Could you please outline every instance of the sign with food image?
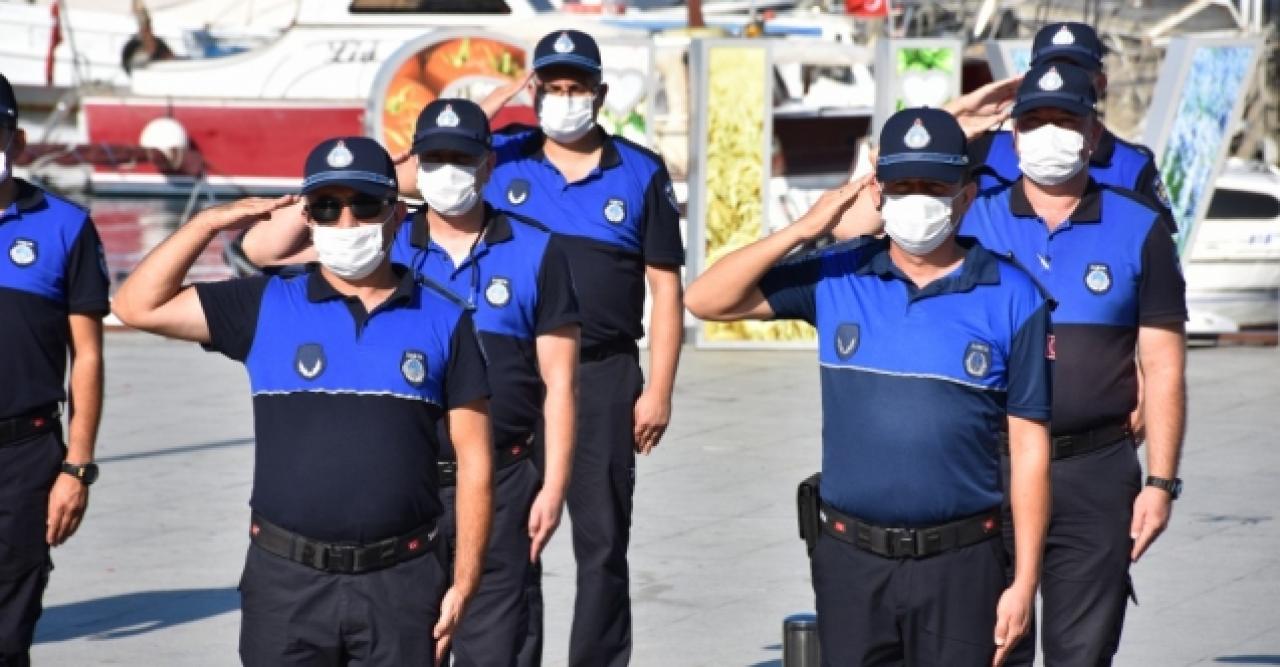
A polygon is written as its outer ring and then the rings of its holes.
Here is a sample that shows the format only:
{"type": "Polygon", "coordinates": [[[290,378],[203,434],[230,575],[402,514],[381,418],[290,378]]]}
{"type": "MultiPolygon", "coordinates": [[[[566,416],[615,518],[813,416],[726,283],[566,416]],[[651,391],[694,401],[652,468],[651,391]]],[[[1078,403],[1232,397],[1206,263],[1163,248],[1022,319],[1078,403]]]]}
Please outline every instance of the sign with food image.
{"type": "Polygon", "coordinates": [[[393,155],[410,148],[417,115],[426,104],[440,97],[461,98],[479,102],[496,88],[525,74],[526,48],[520,41],[491,33],[471,34],[452,31],[437,31],[407,43],[394,53],[380,70],[374,84],[366,117],[366,132],[381,141],[393,155]]]}

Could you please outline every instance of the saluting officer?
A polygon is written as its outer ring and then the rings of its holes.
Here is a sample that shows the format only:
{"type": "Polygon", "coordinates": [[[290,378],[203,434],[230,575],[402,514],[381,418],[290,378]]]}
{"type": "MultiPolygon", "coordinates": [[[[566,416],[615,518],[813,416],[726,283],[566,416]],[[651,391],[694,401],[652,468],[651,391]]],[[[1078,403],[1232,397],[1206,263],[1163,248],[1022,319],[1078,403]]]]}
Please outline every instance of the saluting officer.
{"type": "MultiPolygon", "coordinates": [[[[680,267],[684,260],[677,205],[668,173],[660,156],[621,137],[607,135],[595,122],[608,90],[602,80],[600,52],[594,40],[583,32],[568,30],[549,33],[535,47],[532,78],[540,128],[517,127],[494,137],[497,164],[484,195],[493,206],[537,220],[562,237],[572,266],[582,315],[577,441],[568,498],[578,575],[569,665],[596,667],[626,665],[631,650],[631,620],[627,556],[635,479],[635,453],[648,454],[657,446],[668,424],[682,332],[680,267]],[[646,279],[653,298],[649,331],[650,364],[647,384],[639,368],[636,342],[643,334],[642,320],[646,279]]],[[[490,117],[523,88],[523,81],[498,90],[481,104],[490,117]]]]}
{"type": "Polygon", "coordinates": [[[102,318],[108,311],[108,280],[102,246],[91,219],[84,210],[13,175],[12,166],[27,144],[24,132],[17,127],[18,104],[10,83],[0,74],[0,248],[8,254],[0,258],[0,371],[6,387],[0,394],[0,667],[28,666],[35,625],[42,612],[41,600],[52,566],[48,549],[66,542],[79,528],[88,502],[88,487],[98,476],[93,456],[101,412],[104,369],[102,355],[102,318]],[[59,403],[68,401],[69,427],[64,445],[59,403]],[[70,384],[65,390],[69,359],[70,384]]]}
{"type": "MultiPolygon", "coordinates": [[[[1089,157],[1088,170],[1093,179],[1101,183],[1130,189],[1141,194],[1166,214],[1165,224],[1175,227],[1166,190],[1151,150],[1145,146],[1122,140],[1103,125],[1099,138],[1089,157]]],[[[1078,66],[1089,73],[1097,99],[1106,94],[1107,80],[1103,64],[1104,48],[1095,30],[1087,24],[1075,22],[1060,22],[1046,25],[1037,32],[1033,40],[1031,66],[1066,64],[1078,66]]],[[[970,157],[978,167],[978,180],[980,189],[1011,183],[1021,175],[1034,176],[1044,182],[1068,178],[1064,174],[1054,171],[1055,162],[1040,152],[1015,149],[1013,132],[993,131],[980,134],[970,143],[970,157]]]]}
{"type": "MultiPolygon", "coordinates": [[[[439,99],[427,105],[419,115],[412,150],[419,160],[417,185],[427,207],[411,215],[401,227],[390,250],[392,259],[462,297],[472,311],[488,362],[491,414],[497,462],[493,527],[479,589],[468,607],[452,647],[452,658],[458,665],[515,665],[530,631],[526,584],[531,568],[559,523],[573,458],[575,380],[578,352],[579,319],[569,267],[558,238],[533,223],[500,213],[479,196],[494,167],[488,119],[478,105],[461,99],[439,99]],[[545,415],[545,479],[540,483],[530,444],[545,415]]],[[[315,255],[302,220],[284,214],[251,229],[242,242],[249,260],[262,265],[309,260],[315,255]]],[[[443,437],[441,473],[447,538],[452,538],[454,460],[443,437]]],[[[541,627],[534,627],[535,640],[540,639],[541,627]]]]}
{"type": "Polygon", "coordinates": [[[466,305],[447,291],[418,283],[412,271],[392,264],[386,254],[405,212],[396,202],[395,170],[383,147],[364,137],[325,140],[307,156],[302,194],[320,263],[291,278],[261,276],[183,287],[181,282],[197,256],[220,231],[242,228],[295,201],[292,194],[275,200],[249,199],[202,212],[149,254],[116,294],[115,313],[130,326],[200,343],[246,365],[254,397],[256,449],[249,550],[242,582],[241,658],[247,665],[312,664],[422,665],[441,657],[478,583],[491,513],[492,461],[484,361],[466,305]],[[436,428],[444,420],[457,458],[457,556],[450,585],[437,541],[442,512],[437,466],[440,443],[436,428]]]}
{"type": "MultiPolygon", "coordinates": [[[[1014,144],[1024,165],[1032,155],[1037,163],[1010,186],[981,196],[966,216],[960,231],[998,252],[1010,252],[1044,284],[1059,304],[1053,315],[1056,357],[1053,416],[1053,511],[1044,558],[1042,638],[1047,665],[1108,665],[1118,646],[1130,586],[1129,567],[1167,526],[1172,502],[1182,487],[1177,477],[1185,414],[1184,357],[1185,286],[1175,249],[1159,210],[1135,192],[1098,182],[1086,168],[1105,131],[1095,112],[1094,73],[1069,64],[1050,62],[1031,68],[1020,85],[1014,108],[1014,144]],[[1146,413],[1149,476],[1144,487],[1128,416],[1141,401],[1146,413]],[[1134,362],[1135,349],[1145,379],[1139,384],[1134,362]]],[[[1034,641],[1028,641],[1011,663],[1030,664],[1034,656],[1034,641]]]]}
{"type": "Polygon", "coordinates": [[[876,173],[888,239],[863,237],[788,258],[789,253],[826,235],[859,195],[874,198],[867,177],[827,193],[797,222],[716,262],[690,286],[685,303],[696,316],[717,320],[793,318],[810,322],[818,328],[823,405],[823,460],[820,486],[822,529],[811,554],[822,657],[827,665],[906,664],[997,665],[1023,632],[1033,606],[1049,500],[1050,361],[1045,357],[1050,305],[1034,281],[1016,264],[953,232],[977,190],[968,175],[964,133],[953,117],[942,111],[923,108],[899,111],[883,125],[876,173]],[[1017,569],[1007,588],[1006,561],[999,535],[1001,498],[1007,492],[1012,499],[1017,532],[1017,569]],[[1007,428],[1014,458],[1010,488],[1002,487],[997,440],[1007,428]]]}

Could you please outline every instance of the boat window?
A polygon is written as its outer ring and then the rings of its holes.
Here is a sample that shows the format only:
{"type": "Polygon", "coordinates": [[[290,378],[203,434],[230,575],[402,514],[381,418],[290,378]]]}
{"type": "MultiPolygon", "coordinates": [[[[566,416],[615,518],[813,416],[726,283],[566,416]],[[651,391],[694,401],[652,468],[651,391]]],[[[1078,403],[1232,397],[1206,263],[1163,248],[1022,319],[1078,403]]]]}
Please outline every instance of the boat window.
{"type": "Polygon", "coordinates": [[[1206,217],[1213,219],[1251,219],[1268,220],[1280,217],[1280,200],[1269,194],[1233,189],[1217,188],[1213,196],[1206,217]]]}
{"type": "Polygon", "coordinates": [[[510,9],[504,0],[352,0],[348,11],[355,13],[459,13],[482,14],[510,14],[510,9]]]}

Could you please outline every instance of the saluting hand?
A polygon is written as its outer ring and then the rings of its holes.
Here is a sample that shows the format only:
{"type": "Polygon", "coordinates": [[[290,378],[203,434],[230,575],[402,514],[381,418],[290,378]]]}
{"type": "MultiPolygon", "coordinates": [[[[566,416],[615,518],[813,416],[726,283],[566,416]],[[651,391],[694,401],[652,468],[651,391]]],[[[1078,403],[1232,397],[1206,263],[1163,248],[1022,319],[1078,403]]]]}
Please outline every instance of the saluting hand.
{"type": "Polygon", "coordinates": [[[519,77],[500,87],[495,89],[478,104],[489,118],[492,119],[501,108],[509,103],[521,92],[530,88],[535,74],[531,68],[524,76],[519,77]]]}
{"type": "Polygon", "coordinates": [[[276,198],[251,197],[205,209],[196,215],[190,222],[206,225],[210,230],[215,232],[241,230],[271,218],[274,211],[301,204],[299,195],[289,194],[276,198]]]}
{"type": "Polygon", "coordinates": [[[997,608],[997,619],[994,638],[995,650],[992,662],[992,667],[998,667],[1003,664],[1011,650],[1024,635],[1030,622],[1031,610],[1034,604],[1034,587],[1029,592],[1016,584],[1004,590],[999,600],[997,608]]]}
{"type": "Polygon", "coordinates": [[[59,546],[67,541],[78,529],[82,521],[88,500],[88,487],[70,475],[59,473],[49,496],[47,522],[46,541],[51,546],[59,546]]]}
{"type": "Polygon", "coordinates": [[[869,174],[831,190],[825,192],[811,208],[792,225],[805,242],[812,242],[829,234],[841,220],[844,214],[867,188],[868,184],[872,181],[873,175],[869,174]]]}
{"type": "Polygon", "coordinates": [[[961,126],[967,138],[972,139],[1004,122],[1009,116],[1022,76],[1020,75],[989,83],[944,104],[943,109],[953,115],[961,126]]]}

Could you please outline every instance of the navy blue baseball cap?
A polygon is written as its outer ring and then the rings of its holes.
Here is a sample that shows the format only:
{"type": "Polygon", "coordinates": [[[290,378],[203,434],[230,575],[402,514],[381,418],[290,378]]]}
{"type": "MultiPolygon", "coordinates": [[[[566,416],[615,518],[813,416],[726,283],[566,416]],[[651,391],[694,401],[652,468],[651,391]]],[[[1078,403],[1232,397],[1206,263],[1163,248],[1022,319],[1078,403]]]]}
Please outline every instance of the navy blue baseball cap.
{"type": "Polygon", "coordinates": [[[1087,24],[1075,22],[1059,22],[1046,25],[1037,32],[1033,40],[1031,63],[1032,67],[1054,61],[1065,60],[1091,71],[1101,70],[1104,48],[1095,30],[1087,24]]]}
{"type": "Polygon", "coordinates": [[[305,163],[302,193],[306,194],[325,186],[342,185],[373,196],[395,196],[397,191],[396,170],[391,158],[384,147],[372,139],[360,136],[334,138],[323,141],[310,152],[305,163]]]}
{"type": "Polygon", "coordinates": [[[583,32],[575,30],[563,30],[550,33],[542,38],[535,47],[533,66],[536,71],[553,66],[568,66],[582,70],[590,74],[597,75],[601,73],[601,55],[597,44],[591,36],[583,32]]]}
{"type": "Polygon", "coordinates": [[[1088,70],[1065,63],[1050,63],[1034,66],[1028,70],[1018,88],[1011,114],[1015,118],[1033,109],[1045,107],[1058,108],[1079,116],[1090,116],[1096,113],[1096,91],[1093,84],[1092,75],[1088,70]]]}
{"type": "Polygon", "coordinates": [[[0,73],[0,126],[12,128],[17,126],[18,106],[16,96],[10,83],[4,75],[0,73]]]}
{"type": "Polygon", "coordinates": [[[491,133],[488,118],[478,105],[468,100],[460,99],[437,99],[426,106],[418,115],[411,151],[418,155],[431,150],[446,150],[462,152],[474,156],[485,155],[491,148],[491,133]]]}
{"type": "Polygon", "coordinates": [[[876,175],[881,182],[909,179],[923,179],[951,183],[963,181],[969,168],[966,137],[958,122],[951,114],[938,109],[923,107],[903,109],[889,117],[881,130],[876,175]]]}

